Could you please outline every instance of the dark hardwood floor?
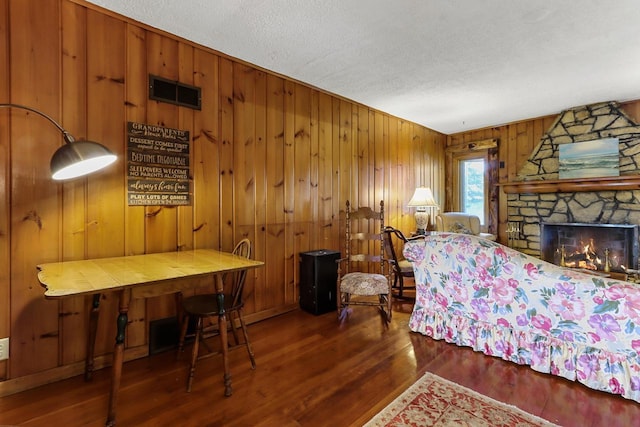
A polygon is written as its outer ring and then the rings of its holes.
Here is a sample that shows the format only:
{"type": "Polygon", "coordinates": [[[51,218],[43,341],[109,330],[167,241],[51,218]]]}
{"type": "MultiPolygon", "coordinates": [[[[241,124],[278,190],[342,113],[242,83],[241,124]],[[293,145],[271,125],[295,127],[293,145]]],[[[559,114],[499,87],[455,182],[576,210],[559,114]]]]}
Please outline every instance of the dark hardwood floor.
{"type": "MultiPolygon", "coordinates": [[[[528,368],[409,332],[408,319],[412,306],[410,302],[396,302],[392,324],[386,329],[373,307],[356,307],[346,323],[338,324],[334,313],[317,316],[298,310],[251,325],[249,331],[256,356],[257,369],[252,372],[246,352],[241,347],[230,353],[234,394],[226,399],[223,395],[222,368],[219,355],[198,362],[192,393],[185,392],[190,347],[177,362],[173,351],[126,363],[124,367],[117,416],[118,426],[361,426],[424,373],[428,371],[564,426],[640,426],[640,404],[553,376],[538,373],[528,368]]],[[[0,425],[41,426],[103,426],[106,413],[110,370],[104,369],[95,373],[93,382],[86,383],[79,376],[0,399],[0,425]]]]}

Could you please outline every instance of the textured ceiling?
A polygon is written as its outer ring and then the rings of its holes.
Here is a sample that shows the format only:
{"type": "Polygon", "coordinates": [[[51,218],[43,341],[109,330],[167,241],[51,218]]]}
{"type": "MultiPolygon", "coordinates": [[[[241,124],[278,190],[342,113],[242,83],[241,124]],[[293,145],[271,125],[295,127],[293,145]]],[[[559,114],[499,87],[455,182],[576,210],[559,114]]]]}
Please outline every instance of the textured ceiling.
{"type": "Polygon", "coordinates": [[[636,0],[448,0],[149,0],[90,0],[90,2],[242,60],[447,134],[557,113],[567,108],[598,102],[640,99],[640,2],[636,0]]]}

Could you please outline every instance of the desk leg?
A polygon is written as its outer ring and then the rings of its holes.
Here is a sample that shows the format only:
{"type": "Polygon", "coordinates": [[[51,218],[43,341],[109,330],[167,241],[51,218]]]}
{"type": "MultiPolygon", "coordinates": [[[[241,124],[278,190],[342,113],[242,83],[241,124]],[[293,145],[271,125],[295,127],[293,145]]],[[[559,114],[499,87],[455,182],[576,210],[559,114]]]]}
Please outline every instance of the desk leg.
{"type": "Polygon", "coordinates": [[[111,386],[106,426],[115,426],[116,422],[116,414],[117,396],[121,378],[123,360],[124,356],[124,349],[125,333],[128,320],[127,316],[131,295],[128,290],[123,290],[119,292],[119,314],[117,320],[117,333],[114,349],[112,371],[111,386]]]}
{"type": "Polygon", "coordinates": [[[90,313],[89,327],[86,351],[85,370],[85,381],[91,381],[94,367],[94,357],[95,343],[97,332],[99,313],[101,294],[93,294],[92,305],[90,313]]]}
{"type": "Polygon", "coordinates": [[[223,361],[224,373],[223,379],[225,388],[224,396],[232,396],[231,376],[229,367],[228,354],[228,348],[227,325],[226,312],[224,306],[224,285],[221,275],[216,275],[216,287],[219,311],[218,316],[218,324],[221,343],[221,348],[223,361]]]}

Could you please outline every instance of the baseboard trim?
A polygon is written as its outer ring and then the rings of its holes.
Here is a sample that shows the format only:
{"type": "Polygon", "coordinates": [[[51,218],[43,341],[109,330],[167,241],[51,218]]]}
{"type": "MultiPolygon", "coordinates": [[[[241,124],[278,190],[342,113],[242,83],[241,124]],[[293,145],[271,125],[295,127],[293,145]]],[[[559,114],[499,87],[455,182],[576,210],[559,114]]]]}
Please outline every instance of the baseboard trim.
{"type": "MultiPolygon", "coordinates": [[[[0,382],[0,397],[6,396],[47,384],[84,374],[85,364],[84,359],[83,361],[51,369],[33,374],[20,377],[15,379],[11,379],[0,382]]],[[[148,356],[148,345],[143,345],[132,348],[125,349],[124,358],[124,362],[148,356]]],[[[110,366],[112,363],[112,354],[108,354],[95,357],[94,362],[94,371],[110,366]]]]}
{"type": "MultiPolygon", "coordinates": [[[[77,362],[43,371],[37,373],[3,381],[0,381],[0,398],[37,387],[70,378],[75,376],[84,374],[85,362],[83,361],[77,362]]],[[[277,309],[267,310],[250,314],[245,316],[245,320],[249,324],[292,311],[299,307],[296,305],[288,305],[277,309]]],[[[126,348],[124,352],[124,360],[125,362],[149,356],[149,346],[146,344],[131,348],[126,348]]],[[[107,354],[95,357],[94,362],[94,370],[98,370],[112,365],[112,353],[107,354]]]]}

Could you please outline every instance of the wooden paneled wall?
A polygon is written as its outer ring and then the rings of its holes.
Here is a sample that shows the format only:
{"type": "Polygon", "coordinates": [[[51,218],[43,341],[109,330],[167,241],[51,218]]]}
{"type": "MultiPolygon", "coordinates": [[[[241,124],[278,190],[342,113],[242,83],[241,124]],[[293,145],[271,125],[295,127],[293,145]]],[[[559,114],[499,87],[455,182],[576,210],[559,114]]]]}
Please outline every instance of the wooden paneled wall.
{"type": "MultiPolygon", "coordinates": [[[[405,206],[417,185],[429,185],[438,199],[444,195],[444,135],[275,74],[149,28],[77,0],[0,0],[0,101],[33,106],[54,118],[76,137],[102,142],[121,157],[112,168],[87,178],[61,184],[49,179],[49,159],[63,139],[52,125],[36,115],[17,109],[0,109],[0,337],[10,337],[10,359],[0,363],[0,395],[82,372],[89,301],[83,298],[60,301],[45,300],[34,268],[39,263],[197,248],[232,249],[235,241],[246,236],[254,242],[256,258],[266,262],[248,277],[248,312],[254,321],[291,309],[298,304],[298,252],[322,248],[341,249],[340,214],[348,198],[353,204],[373,206],[385,200],[387,223],[408,232],[415,228],[412,210],[405,206]],[[188,130],[191,135],[193,205],[182,207],[129,207],[126,200],[126,121],[138,122],[188,130]],[[148,100],[148,73],[202,88],[202,111],[148,100]]],[[[173,297],[133,301],[130,307],[126,358],[147,355],[149,322],[175,314],[173,297]]],[[[108,363],[115,335],[115,298],[106,294],[102,302],[96,351],[99,366],[108,363]]]]}
{"type": "MultiPolygon", "coordinates": [[[[454,134],[447,136],[447,146],[451,146],[494,138],[498,139],[499,149],[499,161],[501,165],[499,169],[499,183],[506,183],[516,180],[517,174],[540,140],[556,119],[557,114],[543,117],[520,121],[503,125],[454,134]]],[[[505,193],[500,190],[499,194],[498,233],[500,242],[507,242],[506,228],[507,208],[507,199],[505,193]]],[[[623,109],[636,123],[640,123],[640,100],[621,103],[623,109]]]]}

